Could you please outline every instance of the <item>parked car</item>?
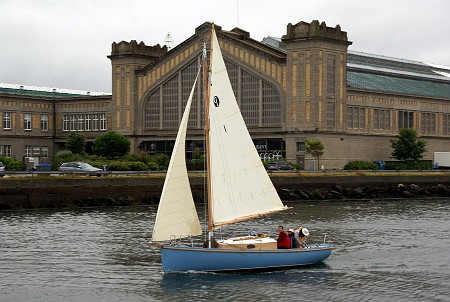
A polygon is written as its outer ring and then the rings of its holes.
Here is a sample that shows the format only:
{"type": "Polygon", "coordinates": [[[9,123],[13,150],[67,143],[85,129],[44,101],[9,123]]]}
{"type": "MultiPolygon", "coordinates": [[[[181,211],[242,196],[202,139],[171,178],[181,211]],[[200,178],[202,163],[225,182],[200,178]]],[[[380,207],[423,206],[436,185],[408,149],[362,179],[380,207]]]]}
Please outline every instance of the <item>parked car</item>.
{"type": "Polygon", "coordinates": [[[58,171],[65,172],[94,172],[92,173],[86,173],[89,175],[101,175],[95,172],[102,172],[103,171],[102,169],[94,167],[89,164],[82,162],[69,162],[67,163],[63,163],[58,169],[58,171]]]}
{"type": "Polygon", "coordinates": [[[268,164],[268,170],[293,170],[292,166],[291,166],[286,162],[273,162],[268,164]]]}
{"type": "MultiPolygon", "coordinates": [[[[1,161],[0,164],[0,172],[6,172],[5,171],[5,167],[3,163],[1,161]]],[[[3,177],[5,175],[3,174],[4,173],[0,174],[0,177],[3,177]]]]}

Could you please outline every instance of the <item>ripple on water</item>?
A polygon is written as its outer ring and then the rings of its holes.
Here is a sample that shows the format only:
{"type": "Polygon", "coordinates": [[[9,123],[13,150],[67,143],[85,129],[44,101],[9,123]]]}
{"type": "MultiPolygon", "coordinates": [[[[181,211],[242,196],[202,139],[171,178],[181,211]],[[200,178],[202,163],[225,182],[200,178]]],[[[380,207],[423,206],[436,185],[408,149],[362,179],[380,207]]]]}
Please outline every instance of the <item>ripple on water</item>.
{"type": "Polygon", "coordinates": [[[450,277],[449,238],[450,226],[447,222],[450,212],[449,200],[430,201],[358,201],[306,202],[294,204],[291,213],[280,213],[224,228],[225,234],[253,230],[274,235],[277,226],[294,227],[305,225],[311,232],[310,241],[322,241],[325,234],[335,248],[332,255],[326,262],[316,266],[279,272],[243,275],[235,274],[230,275],[197,273],[181,274],[162,274],[159,253],[146,248],[145,243],[150,237],[152,223],[156,211],[155,207],[79,209],[75,210],[46,210],[22,212],[0,212],[0,295],[4,301],[212,301],[280,301],[280,296],[303,300],[364,301],[449,301],[450,291],[448,284],[450,277]]]}

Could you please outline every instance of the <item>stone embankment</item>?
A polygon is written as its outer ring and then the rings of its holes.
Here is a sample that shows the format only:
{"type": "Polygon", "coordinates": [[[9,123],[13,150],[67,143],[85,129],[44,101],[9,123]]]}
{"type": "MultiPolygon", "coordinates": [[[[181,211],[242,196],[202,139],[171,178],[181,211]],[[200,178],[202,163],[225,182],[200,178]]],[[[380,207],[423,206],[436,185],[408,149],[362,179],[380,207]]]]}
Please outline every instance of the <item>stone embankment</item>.
{"type": "MultiPolygon", "coordinates": [[[[63,208],[105,206],[149,205],[158,203],[164,181],[164,174],[159,177],[83,177],[63,178],[53,177],[41,178],[37,177],[5,178],[0,178],[0,210],[48,208],[63,208]]],[[[280,196],[283,201],[324,200],[368,199],[387,198],[417,198],[450,197],[450,174],[437,172],[414,175],[373,175],[369,176],[354,174],[339,176],[333,174],[313,175],[296,174],[290,175],[274,173],[271,178],[280,196]]],[[[204,178],[199,176],[190,179],[195,202],[204,202],[204,178]]]]}
{"type": "Polygon", "coordinates": [[[441,184],[424,187],[421,187],[415,184],[403,185],[405,184],[398,184],[397,186],[379,187],[368,187],[370,186],[351,188],[346,188],[339,185],[334,186],[331,190],[326,190],[314,189],[310,191],[294,189],[295,190],[283,189],[279,189],[278,192],[282,200],[287,201],[316,200],[331,200],[354,199],[371,199],[394,198],[417,198],[440,197],[450,197],[450,187],[441,184]]]}

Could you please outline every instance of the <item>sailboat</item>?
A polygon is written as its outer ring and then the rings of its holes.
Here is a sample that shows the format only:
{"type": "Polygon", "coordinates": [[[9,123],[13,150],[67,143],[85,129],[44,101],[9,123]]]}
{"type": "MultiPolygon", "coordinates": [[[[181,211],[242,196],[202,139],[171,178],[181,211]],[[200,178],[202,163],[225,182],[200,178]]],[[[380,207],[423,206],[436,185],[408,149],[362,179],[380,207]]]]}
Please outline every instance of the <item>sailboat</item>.
{"type": "Polygon", "coordinates": [[[330,256],[332,249],[328,243],[310,244],[303,248],[277,249],[276,239],[255,234],[225,239],[214,239],[214,232],[227,225],[283,211],[288,209],[282,202],[266,171],[249,134],[232,89],[213,24],[211,30],[210,63],[208,68],[206,62],[206,43],[203,49],[203,80],[207,82],[205,86],[205,124],[206,142],[208,222],[208,234],[205,246],[185,245],[180,243],[179,239],[201,236],[202,229],[195,206],[189,182],[186,164],[185,143],[189,113],[196,84],[200,76],[200,67],[187,102],[177,135],[161,196],[150,244],[158,244],[161,254],[163,272],[199,271],[208,272],[237,272],[260,271],[283,269],[319,263],[330,256]]]}

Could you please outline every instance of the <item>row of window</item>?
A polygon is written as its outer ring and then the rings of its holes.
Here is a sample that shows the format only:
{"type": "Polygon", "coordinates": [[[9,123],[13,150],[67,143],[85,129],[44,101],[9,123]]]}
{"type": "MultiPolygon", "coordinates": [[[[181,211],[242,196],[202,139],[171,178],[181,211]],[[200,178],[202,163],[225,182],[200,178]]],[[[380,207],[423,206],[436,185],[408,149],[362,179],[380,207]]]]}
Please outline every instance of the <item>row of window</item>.
{"type": "Polygon", "coordinates": [[[103,131],[107,129],[107,117],[106,113],[88,113],[84,114],[63,114],[63,131],[103,131]]]}
{"type": "Polygon", "coordinates": [[[27,157],[36,157],[47,158],[49,155],[49,150],[48,146],[38,146],[26,145],[25,147],[25,151],[24,156],[27,157]]]}
{"type": "MultiPolygon", "coordinates": [[[[89,113],[85,114],[67,114],[63,115],[63,131],[99,131],[106,130],[107,126],[106,113],[89,113]]],[[[8,130],[12,129],[12,112],[3,112],[2,117],[2,121],[3,129],[8,130]]],[[[33,115],[30,113],[23,113],[23,129],[27,131],[31,131],[33,123],[33,115]]],[[[45,114],[40,114],[40,129],[43,131],[48,131],[49,116],[45,114]]]]}
{"type": "MultiPolygon", "coordinates": [[[[47,158],[49,155],[49,147],[47,146],[37,146],[27,145],[25,146],[24,155],[26,157],[34,157],[47,158]]],[[[11,158],[12,156],[12,146],[10,145],[0,145],[0,157],[4,157],[11,158]]]]}
{"type": "MultiPolygon", "coordinates": [[[[2,117],[2,122],[3,128],[4,130],[8,130],[12,129],[12,113],[10,112],[3,112],[2,117]]],[[[30,113],[24,113],[23,116],[23,129],[27,131],[31,131],[33,123],[32,124],[33,119],[33,115],[30,113]]],[[[40,114],[40,127],[42,131],[48,131],[48,119],[49,121],[48,115],[44,114],[40,114]]]]}
{"type": "MultiPolygon", "coordinates": [[[[347,127],[350,129],[366,129],[366,112],[367,108],[352,106],[347,108],[347,127]]],[[[391,130],[391,114],[392,110],[375,108],[373,111],[373,126],[374,130],[391,130]]],[[[420,115],[420,132],[426,134],[436,134],[437,126],[437,113],[422,112],[420,115]]],[[[415,112],[401,110],[397,112],[397,129],[406,128],[415,128],[415,112]]],[[[443,134],[450,134],[450,114],[444,114],[442,121],[442,130],[443,134]]]]}
{"type": "MultiPolygon", "coordinates": [[[[107,117],[106,113],[88,113],[84,114],[67,114],[63,115],[63,131],[105,131],[107,128],[107,117]]],[[[366,110],[369,108],[353,106],[347,107],[347,128],[352,129],[366,129],[366,110]]],[[[391,109],[373,108],[373,126],[374,130],[391,130],[391,109]]],[[[436,134],[436,113],[421,113],[421,132],[428,134],[436,134]]],[[[397,128],[414,128],[414,111],[398,111],[397,128]]],[[[247,108],[246,113],[246,123],[255,124],[258,117],[258,106],[250,102],[246,104],[242,104],[242,107],[247,108]],[[255,119],[252,123],[250,118],[255,119]]],[[[327,127],[331,128],[335,126],[335,103],[329,102],[326,108],[326,115],[327,127]]],[[[6,130],[12,129],[12,112],[3,112],[2,119],[3,129],[6,130]]],[[[23,129],[31,132],[33,123],[33,115],[30,113],[23,113],[23,129]]],[[[442,122],[442,128],[443,134],[450,134],[450,114],[444,114],[442,122]]],[[[173,117],[164,123],[165,127],[173,126],[177,116],[177,110],[171,111],[168,107],[163,113],[167,117],[170,111],[173,117]]],[[[49,116],[45,114],[40,114],[40,127],[41,131],[48,131],[49,116]]],[[[267,107],[267,113],[279,112],[279,107],[274,107],[271,112],[267,107]]],[[[273,121],[280,121],[279,114],[274,114],[273,121]]],[[[177,101],[171,104],[172,109],[177,108],[177,101]]],[[[157,122],[151,125],[156,126],[157,122]]],[[[149,127],[150,123],[145,125],[149,127]]]]}

